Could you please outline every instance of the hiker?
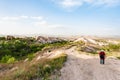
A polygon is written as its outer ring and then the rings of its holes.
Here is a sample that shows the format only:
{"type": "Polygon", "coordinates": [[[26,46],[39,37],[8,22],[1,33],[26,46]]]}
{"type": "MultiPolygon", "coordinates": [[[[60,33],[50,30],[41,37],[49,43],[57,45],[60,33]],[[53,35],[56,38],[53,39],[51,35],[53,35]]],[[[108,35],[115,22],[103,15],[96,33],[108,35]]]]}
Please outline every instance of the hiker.
{"type": "Polygon", "coordinates": [[[105,54],[104,50],[101,50],[99,53],[100,60],[100,64],[104,64],[105,62],[105,54]]]}

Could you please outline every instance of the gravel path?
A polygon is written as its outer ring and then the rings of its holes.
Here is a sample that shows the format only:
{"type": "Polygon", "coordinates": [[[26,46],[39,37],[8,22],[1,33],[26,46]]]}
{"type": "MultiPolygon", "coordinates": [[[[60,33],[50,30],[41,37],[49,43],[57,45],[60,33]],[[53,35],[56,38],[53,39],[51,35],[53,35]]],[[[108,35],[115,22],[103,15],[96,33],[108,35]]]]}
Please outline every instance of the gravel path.
{"type": "Polygon", "coordinates": [[[106,59],[106,61],[105,65],[103,65],[99,64],[99,58],[95,58],[95,57],[82,54],[80,54],[76,51],[74,47],[65,51],[68,56],[68,59],[66,63],[65,62],[65,66],[61,69],[61,78],[60,76],[59,80],[120,80],[120,60],[110,59],[106,59]]]}

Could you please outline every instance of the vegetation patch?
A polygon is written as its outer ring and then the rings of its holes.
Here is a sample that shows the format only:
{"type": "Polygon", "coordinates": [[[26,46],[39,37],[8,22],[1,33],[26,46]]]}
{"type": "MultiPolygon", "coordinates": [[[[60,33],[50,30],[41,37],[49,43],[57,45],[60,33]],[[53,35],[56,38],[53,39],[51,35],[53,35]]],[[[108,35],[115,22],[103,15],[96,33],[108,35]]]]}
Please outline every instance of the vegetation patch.
{"type": "Polygon", "coordinates": [[[34,53],[38,52],[36,51],[40,51],[50,48],[55,48],[62,47],[68,44],[70,42],[66,41],[61,41],[50,43],[43,43],[45,44],[37,42],[34,38],[26,38],[28,39],[24,38],[17,38],[10,40],[6,40],[5,38],[1,37],[0,40],[0,62],[3,63],[14,63],[12,62],[23,60],[27,58],[30,60],[32,60],[34,57],[34,53]]]}
{"type": "Polygon", "coordinates": [[[17,60],[15,58],[9,55],[4,55],[6,56],[2,57],[1,62],[4,63],[13,63],[17,60]]]}
{"type": "Polygon", "coordinates": [[[110,45],[103,46],[102,49],[106,51],[119,51],[120,49],[120,44],[108,44],[110,45]]]}
{"type": "Polygon", "coordinates": [[[20,68],[8,75],[6,75],[3,77],[1,78],[0,76],[1,80],[39,80],[37,79],[42,80],[51,80],[55,79],[56,80],[57,77],[58,76],[60,75],[60,70],[63,66],[65,61],[66,61],[67,57],[67,55],[63,54],[61,56],[51,59],[43,59],[38,62],[37,63],[32,65],[28,65],[24,68],[20,68]],[[52,77],[53,75],[56,76],[56,77],[52,77]]]}
{"type": "Polygon", "coordinates": [[[116,58],[120,59],[120,55],[119,57],[116,58]]]}

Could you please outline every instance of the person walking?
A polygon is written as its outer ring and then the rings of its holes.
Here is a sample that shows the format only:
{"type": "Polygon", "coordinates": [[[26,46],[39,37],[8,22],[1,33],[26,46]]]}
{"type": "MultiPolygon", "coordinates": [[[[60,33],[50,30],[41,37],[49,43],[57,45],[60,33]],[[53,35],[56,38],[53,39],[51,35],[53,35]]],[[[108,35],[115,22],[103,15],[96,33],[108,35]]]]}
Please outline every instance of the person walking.
{"type": "Polygon", "coordinates": [[[105,64],[105,59],[106,55],[104,51],[105,50],[101,50],[99,53],[100,60],[100,64],[105,64]]]}

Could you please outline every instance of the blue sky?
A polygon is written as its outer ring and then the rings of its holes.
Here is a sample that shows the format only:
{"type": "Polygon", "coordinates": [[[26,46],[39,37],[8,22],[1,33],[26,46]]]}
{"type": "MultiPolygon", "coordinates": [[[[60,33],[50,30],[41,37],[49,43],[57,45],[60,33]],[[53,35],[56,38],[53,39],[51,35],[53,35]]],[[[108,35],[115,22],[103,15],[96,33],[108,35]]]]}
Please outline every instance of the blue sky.
{"type": "Polygon", "coordinates": [[[31,34],[37,34],[56,35],[96,35],[100,36],[115,35],[120,35],[120,0],[0,0],[0,34],[14,34],[18,35],[31,34]]]}

